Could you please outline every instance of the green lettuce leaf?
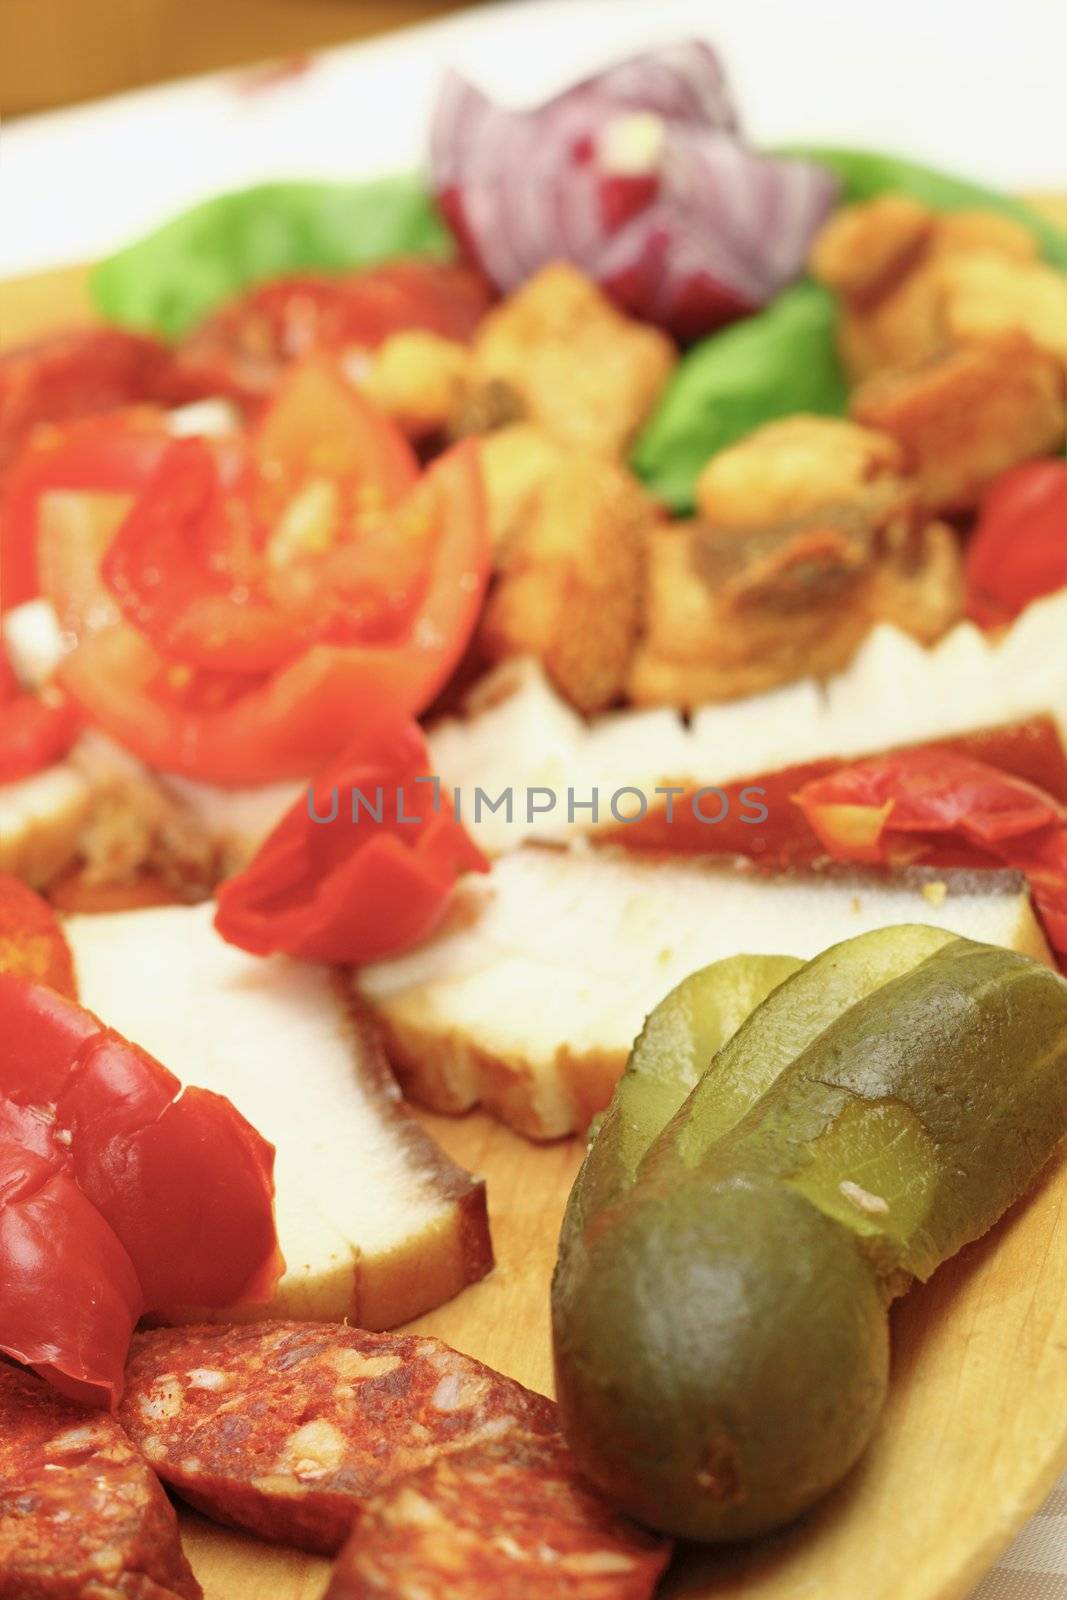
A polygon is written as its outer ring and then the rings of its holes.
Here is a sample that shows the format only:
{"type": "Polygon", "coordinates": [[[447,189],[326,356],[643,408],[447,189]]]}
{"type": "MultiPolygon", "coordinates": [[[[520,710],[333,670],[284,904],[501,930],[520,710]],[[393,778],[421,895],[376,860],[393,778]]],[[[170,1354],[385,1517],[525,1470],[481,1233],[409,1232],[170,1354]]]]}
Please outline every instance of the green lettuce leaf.
{"type": "Polygon", "coordinates": [[[353,185],[297,182],[268,184],[216,197],[188,211],[98,264],[91,278],[91,292],[98,309],[111,320],[170,338],[180,337],[222,301],[257,282],[294,272],[343,270],[367,266],[395,256],[418,255],[447,258],[454,253],[454,240],[422,182],[414,175],[402,175],[353,185]]]}

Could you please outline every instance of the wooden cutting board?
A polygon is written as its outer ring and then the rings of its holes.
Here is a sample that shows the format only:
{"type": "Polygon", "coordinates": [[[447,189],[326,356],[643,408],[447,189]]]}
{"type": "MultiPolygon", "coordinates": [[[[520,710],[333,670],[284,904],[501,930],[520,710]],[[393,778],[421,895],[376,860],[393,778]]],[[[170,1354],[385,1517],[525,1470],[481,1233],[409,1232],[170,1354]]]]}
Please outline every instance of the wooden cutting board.
{"type": "MultiPolygon", "coordinates": [[[[1067,1464],[1067,1155],[1002,1224],[894,1307],[894,1379],[888,1405],[872,1447],[846,1483],[804,1522],[783,1536],[726,1554],[683,1554],[664,1593],[699,1600],[963,1600],[1041,1503],[1067,1464]]],[[[563,1207],[582,1154],[577,1141],[534,1147],[478,1113],[458,1120],[425,1115],[421,1119],[452,1157],[487,1179],[498,1266],[489,1279],[415,1324],[539,1390],[551,1391],[548,1286],[563,1207]]],[[[182,1514],[183,1538],[207,1600],[322,1600],[330,1564],[222,1530],[191,1513],[182,1514]]],[[[0,336],[6,344],[90,315],[81,270],[67,269],[0,286],[0,336]]]]}
{"type": "MultiPolygon", "coordinates": [[[[1067,1464],[1067,1155],[1033,1194],[984,1240],[969,1248],[893,1309],[894,1377],[886,1413],[863,1463],[820,1510],[786,1535],[729,1555],[685,1556],[664,1593],[697,1600],[963,1600],[1046,1497],[1067,1464]]],[[[486,1176],[498,1267],[489,1279],[414,1324],[546,1393],[551,1387],[547,1290],[563,1206],[582,1153],[576,1141],[536,1148],[478,1114],[457,1120],[426,1115],[421,1119],[454,1158],[486,1176]]],[[[184,1515],[182,1536],[208,1600],[321,1600],[330,1564],[267,1546],[184,1515]]]]}

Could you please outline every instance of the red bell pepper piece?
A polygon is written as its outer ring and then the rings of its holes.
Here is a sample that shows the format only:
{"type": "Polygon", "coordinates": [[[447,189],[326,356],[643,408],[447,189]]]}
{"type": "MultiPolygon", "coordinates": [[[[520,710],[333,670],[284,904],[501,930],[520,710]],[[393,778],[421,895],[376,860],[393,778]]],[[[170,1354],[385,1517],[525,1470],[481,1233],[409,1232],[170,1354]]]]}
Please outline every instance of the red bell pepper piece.
{"type": "Polygon", "coordinates": [[[88,1405],[113,1408],[121,1397],[125,1362],[132,1332],[145,1306],[135,1267],[114,1232],[66,1168],[5,1138],[0,1139],[0,1351],[36,1370],[64,1395],[88,1405]]]}
{"type": "Polygon", "coordinates": [[[396,954],[425,938],[440,921],[457,877],[465,871],[488,871],[488,863],[454,816],[450,802],[429,772],[429,754],[419,726],[379,697],[341,758],[324,770],[260,848],[248,869],[220,886],[216,927],[225,940],[260,955],[276,952],[335,963],[360,964],[396,954]]]}
{"type": "Polygon", "coordinates": [[[142,1311],[163,1312],[184,1305],[220,1306],[268,1300],[282,1268],[273,1219],[273,1150],[226,1099],[197,1088],[185,1090],[168,1070],[72,1001],[15,973],[0,971],[0,1350],[32,1365],[65,1392],[95,1404],[115,1404],[131,1329],[142,1311]]]}

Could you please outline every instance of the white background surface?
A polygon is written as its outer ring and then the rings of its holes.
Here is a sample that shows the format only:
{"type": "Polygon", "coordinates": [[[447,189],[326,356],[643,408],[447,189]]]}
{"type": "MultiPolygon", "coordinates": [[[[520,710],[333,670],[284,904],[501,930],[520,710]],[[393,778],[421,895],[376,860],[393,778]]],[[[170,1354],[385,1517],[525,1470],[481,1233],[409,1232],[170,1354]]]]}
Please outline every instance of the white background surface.
{"type": "Polygon", "coordinates": [[[352,177],[416,166],[421,161],[429,102],[442,64],[455,63],[512,101],[536,98],[582,71],[652,41],[701,32],[722,49],[750,133],[757,142],[815,139],[880,147],[918,156],[1005,187],[1067,188],[1067,0],[746,0],[530,0],[491,7],[320,56],[309,73],[251,95],[233,74],[147,91],[14,123],[0,131],[0,276],[91,258],[119,245],[186,205],[225,188],[277,177],[352,177]]]}

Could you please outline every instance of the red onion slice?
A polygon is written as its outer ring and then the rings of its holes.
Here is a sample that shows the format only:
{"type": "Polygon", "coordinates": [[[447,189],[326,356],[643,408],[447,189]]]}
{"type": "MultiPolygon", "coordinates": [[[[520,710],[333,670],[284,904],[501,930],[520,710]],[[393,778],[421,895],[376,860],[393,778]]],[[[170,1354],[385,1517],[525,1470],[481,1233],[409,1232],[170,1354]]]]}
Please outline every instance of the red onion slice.
{"type": "Polygon", "coordinates": [[[764,304],[802,272],[812,237],[835,203],[840,186],[832,173],[813,162],[762,156],[741,141],[736,110],[718,58],[706,43],[689,41],[642,55],[584,81],[531,112],[505,110],[454,72],[443,83],[431,127],[430,173],[434,191],[463,248],[502,292],[511,291],[551,260],[567,259],[581,267],[627,310],[689,341],[764,304]]]}

